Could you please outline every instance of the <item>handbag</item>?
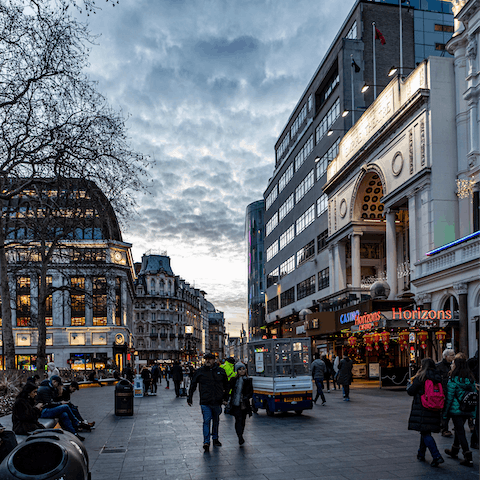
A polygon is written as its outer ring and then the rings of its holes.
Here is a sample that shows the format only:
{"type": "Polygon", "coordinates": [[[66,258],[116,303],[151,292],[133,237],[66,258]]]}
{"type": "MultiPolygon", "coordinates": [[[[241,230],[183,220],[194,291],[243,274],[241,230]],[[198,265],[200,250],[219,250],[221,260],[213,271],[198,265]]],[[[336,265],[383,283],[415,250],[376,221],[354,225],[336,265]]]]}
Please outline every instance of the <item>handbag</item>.
{"type": "Polygon", "coordinates": [[[231,399],[229,399],[227,403],[224,407],[224,414],[232,414],[231,411],[231,399]]]}

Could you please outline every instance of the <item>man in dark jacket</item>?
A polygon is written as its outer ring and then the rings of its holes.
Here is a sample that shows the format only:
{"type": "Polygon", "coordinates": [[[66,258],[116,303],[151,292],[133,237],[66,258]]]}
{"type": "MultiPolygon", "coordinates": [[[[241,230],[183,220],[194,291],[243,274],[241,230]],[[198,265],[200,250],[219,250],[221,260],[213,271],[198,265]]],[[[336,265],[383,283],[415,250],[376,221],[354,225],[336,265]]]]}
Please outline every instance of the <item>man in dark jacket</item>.
{"type": "Polygon", "coordinates": [[[183,371],[178,361],[175,361],[171,369],[171,374],[174,384],[176,397],[180,397],[180,387],[181,383],[183,380],[183,371]]]}
{"type": "Polygon", "coordinates": [[[316,384],[317,392],[314,401],[315,405],[319,397],[323,398],[322,399],[322,407],[326,402],[326,400],[323,391],[323,382],[326,371],[326,365],[324,361],[320,359],[320,355],[316,352],[315,359],[311,365],[312,378],[316,384]]]}
{"type": "MultiPolygon", "coordinates": [[[[439,372],[442,378],[442,387],[445,396],[447,391],[447,386],[449,378],[449,374],[451,369],[451,364],[454,358],[455,354],[454,349],[444,349],[442,357],[442,361],[436,364],[436,371],[439,372]]],[[[442,420],[441,435],[445,437],[451,437],[452,435],[448,428],[449,418],[445,419],[447,420],[442,420]]]]}
{"type": "Polygon", "coordinates": [[[192,407],[192,399],[198,383],[199,387],[200,402],[203,418],[204,451],[208,453],[210,445],[210,435],[211,435],[214,447],[222,445],[218,438],[219,418],[222,403],[225,403],[228,398],[228,379],[224,370],[215,363],[215,357],[212,353],[207,353],[204,358],[206,363],[194,373],[190,387],[187,400],[188,405],[192,407]],[[210,434],[210,424],[213,420],[213,426],[210,434]]]}
{"type": "Polygon", "coordinates": [[[160,378],[160,384],[161,382],[161,377],[160,370],[157,364],[155,363],[152,367],[151,372],[152,380],[151,387],[152,393],[157,393],[157,386],[159,378],[160,378]]]}
{"type": "Polygon", "coordinates": [[[43,404],[41,418],[59,418],[62,428],[72,433],[82,440],[85,440],[77,432],[80,422],[75,416],[66,401],[61,400],[59,397],[59,388],[62,384],[61,377],[54,375],[48,380],[44,380],[40,385],[37,392],[37,402],[43,404]]]}
{"type": "Polygon", "coordinates": [[[350,359],[346,353],[343,358],[339,363],[339,367],[338,365],[339,370],[337,376],[337,384],[343,386],[343,391],[344,401],[350,401],[349,397],[350,387],[351,382],[352,384],[353,374],[352,376],[353,363],[350,359]]]}
{"type": "Polygon", "coordinates": [[[77,406],[71,403],[71,396],[74,392],[79,390],[79,385],[77,381],[72,381],[68,386],[64,386],[62,390],[61,400],[65,401],[71,409],[76,418],[80,421],[79,427],[83,430],[89,431],[94,428],[95,422],[88,422],[84,420],[79,411],[77,406]]]}

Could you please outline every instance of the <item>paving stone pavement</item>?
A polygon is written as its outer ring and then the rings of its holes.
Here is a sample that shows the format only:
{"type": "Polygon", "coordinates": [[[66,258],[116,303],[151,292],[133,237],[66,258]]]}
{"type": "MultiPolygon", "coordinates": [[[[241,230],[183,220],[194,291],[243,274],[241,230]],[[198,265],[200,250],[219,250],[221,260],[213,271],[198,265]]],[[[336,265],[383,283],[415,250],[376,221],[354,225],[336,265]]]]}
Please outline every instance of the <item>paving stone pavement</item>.
{"type": "MultiPolygon", "coordinates": [[[[196,391],[193,406],[188,408],[185,398],[176,398],[173,390],[166,390],[162,384],[158,389],[158,395],[134,399],[134,417],[115,417],[114,412],[114,387],[80,389],[72,398],[87,419],[96,421],[96,429],[86,434],[85,445],[89,453],[92,480],[198,480],[254,479],[259,480],[368,480],[421,479],[470,480],[479,478],[478,450],[474,450],[474,468],[464,467],[448,457],[440,468],[433,468],[427,463],[417,462],[416,457],[420,434],[406,430],[411,400],[405,392],[358,387],[351,390],[351,402],[344,402],[339,390],[326,393],[327,403],[324,407],[317,405],[300,416],[289,414],[267,417],[263,410],[248,419],[245,434],[246,444],[240,448],[235,434],[233,416],[220,415],[220,436],[223,446],[203,453],[202,419],[196,391]]],[[[451,445],[451,440],[435,434],[440,451],[451,445]]]]}

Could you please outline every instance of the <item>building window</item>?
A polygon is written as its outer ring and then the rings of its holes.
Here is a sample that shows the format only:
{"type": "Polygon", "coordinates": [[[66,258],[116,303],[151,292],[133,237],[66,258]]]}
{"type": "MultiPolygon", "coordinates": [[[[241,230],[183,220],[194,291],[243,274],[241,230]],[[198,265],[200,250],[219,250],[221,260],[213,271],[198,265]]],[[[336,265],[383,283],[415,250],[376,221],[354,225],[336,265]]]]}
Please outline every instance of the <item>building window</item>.
{"type": "Polygon", "coordinates": [[[278,224],[278,212],[275,212],[273,215],[266,224],[266,236],[268,236],[275,228],[278,224]]]}
{"type": "Polygon", "coordinates": [[[156,285],[155,279],[151,279],[150,284],[150,293],[151,295],[155,295],[155,291],[156,285]]]}
{"type": "Polygon", "coordinates": [[[107,286],[105,277],[93,277],[93,326],[107,326],[107,286]]]}
{"type": "Polygon", "coordinates": [[[295,232],[294,225],[291,225],[280,237],[280,250],[282,250],[286,245],[292,241],[295,235],[295,232]]]}
{"type": "Polygon", "coordinates": [[[435,24],[435,31],[441,31],[451,33],[453,33],[454,30],[452,25],[447,25],[435,24]]]}
{"type": "Polygon", "coordinates": [[[279,222],[283,220],[283,219],[292,209],[294,205],[294,194],[292,193],[280,207],[279,210],[279,222]]]}
{"type": "Polygon", "coordinates": [[[301,110],[299,114],[293,123],[290,130],[290,138],[293,139],[300,127],[302,125],[306,118],[307,114],[307,105],[305,104],[301,110]]]}
{"type": "Polygon", "coordinates": [[[121,279],[120,277],[116,277],[115,282],[115,324],[118,326],[122,325],[122,306],[121,283],[121,279]]]}
{"type": "Polygon", "coordinates": [[[71,326],[85,326],[85,281],[84,277],[71,277],[71,290],[70,294],[71,310],[71,326]]]}
{"type": "Polygon", "coordinates": [[[277,197],[278,195],[278,187],[276,184],[266,199],[266,205],[265,209],[268,210],[277,197]]]}
{"type": "Polygon", "coordinates": [[[333,92],[338,84],[339,84],[339,76],[338,72],[335,72],[331,78],[329,82],[323,89],[320,94],[319,99],[318,107],[320,108],[323,105],[333,92]]]}
{"type": "Polygon", "coordinates": [[[311,93],[308,98],[308,111],[310,112],[312,110],[313,106],[313,96],[311,93]]]}
{"type": "Polygon", "coordinates": [[[355,20],[354,23],[352,25],[345,38],[350,39],[356,40],[357,38],[357,23],[355,20]]]}
{"type": "Polygon", "coordinates": [[[283,175],[280,177],[278,185],[278,189],[279,193],[283,190],[292,178],[293,176],[293,167],[294,169],[293,162],[287,167],[287,168],[283,175]]]}
{"type": "Polygon", "coordinates": [[[324,136],[325,136],[330,128],[340,115],[340,102],[338,97],[333,105],[322,119],[316,129],[316,143],[317,145],[324,136]]]}
{"type": "Polygon", "coordinates": [[[307,279],[297,284],[297,299],[299,300],[304,298],[315,293],[315,274],[307,279]]]}
{"type": "Polygon", "coordinates": [[[297,219],[296,224],[296,235],[298,235],[304,230],[314,221],[315,215],[315,205],[312,205],[306,212],[297,219]]]}
{"type": "Polygon", "coordinates": [[[278,296],[275,297],[267,301],[267,313],[271,313],[277,310],[278,310],[278,296]]]}
{"type": "Polygon", "coordinates": [[[295,191],[296,201],[297,204],[313,186],[314,184],[314,170],[312,169],[309,173],[304,179],[298,186],[295,191]]]}
{"type": "Polygon", "coordinates": [[[322,195],[317,201],[317,216],[319,216],[325,212],[327,210],[328,206],[328,198],[327,194],[322,194],[322,195]]]}
{"type": "Polygon", "coordinates": [[[315,244],[314,240],[312,240],[306,245],[297,252],[297,267],[314,256],[315,254],[315,244]]]}
{"type": "Polygon", "coordinates": [[[317,174],[317,181],[326,173],[328,165],[338,154],[339,149],[340,137],[335,142],[319,160],[318,160],[316,168],[317,174]]]}
{"type": "Polygon", "coordinates": [[[303,164],[312,151],[314,146],[313,133],[308,139],[300,151],[295,158],[295,171],[297,172],[303,164]]]}
{"type": "Polygon", "coordinates": [[[324,231],[317,237],[317,250],[318,252],[327,246],[328,230],[328,229],[324,231]]]}
{"type": "Polygon", "coordinates": [[[286,135],[283,140],[276,152],[277,154],[277,162],[281,159],[290,142],[290,133],[291,132],[287,131],[286,135]]]}
{"type": "Polygon", "coordinates": [[[318,275],[318,289],[319,291],[325,288],[329,287],[329,268],[327,268],[317,273],[319,274],[318,275]]]}
{"type": "Polygon", "coordinates": [[[280,268],[279,273],[281,279],[290,273],[295,269],[295,256],[293,255],[280,265],[280,268]]]}
{"type": "Polygon", "coordinates": [[[295,288],[293,287],[281,293],[280,298],[281,308],[285,307],[295,302],[295,288]]]}
{"type": "Polygon", "coordinates": [[[267,257],[267,262],[271,260],[278,252],[278,242],[277,240],[268,248],[267,249],[266,253],[267,257]]]}
{"type": "Polygon", "coordinates": [[[435,43],[435,50],[440,51],[445,51],[446,47],[446,44],[440,43],[435,43]]]}
{"type": "Polygon", "coordinates": [[[275,269],[267,275],[267,288],[277,283],[278,283],[278,279],[279,271],[278,267],[275,269]]]}
{"type": "Polygon", "coordinates": [[[17,327],[27,327],[31,326],[31,304],[30,277],[17,277],[16,294],[16,310],[17,319],[16,323],[17,327]]]}

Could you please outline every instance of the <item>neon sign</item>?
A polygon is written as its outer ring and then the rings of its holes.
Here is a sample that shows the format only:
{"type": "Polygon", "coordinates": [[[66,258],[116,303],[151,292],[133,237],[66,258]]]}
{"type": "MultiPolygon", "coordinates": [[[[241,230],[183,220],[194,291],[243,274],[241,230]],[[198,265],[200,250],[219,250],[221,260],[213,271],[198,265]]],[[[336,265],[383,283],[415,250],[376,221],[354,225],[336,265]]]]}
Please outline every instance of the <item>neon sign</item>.
{"type": "Polygon", "coordinates": [[[355,325],[359,325],[359,330],[369,330],[375,327],[378,323],[381,317],[381,312],[375,312],[368,314],[365,311],[364,315],[358,315],[355,319],[355,325]]]}
{"type": "Polygon", "coordinates": [[[351,323],[349,322],[354,322],[357,316],[360,315],[360,311],[358,310],[350,312],[341,315],[340,318],[340,324],[351,323]]]}
{"type": "Polygon", "coordinates": [[[402,311],[402,309],[398,307],[398,313],[395,308],[392,308],[393,320],[403,320],[416,320],[414,319],[423,320],[436,320],[445,319],[447,320],[452,319],[452,314],[451,310],[437,310],[439,311],[431,310],[423,310],[419,309],[415,310],[406,310],[402,311]]]}

